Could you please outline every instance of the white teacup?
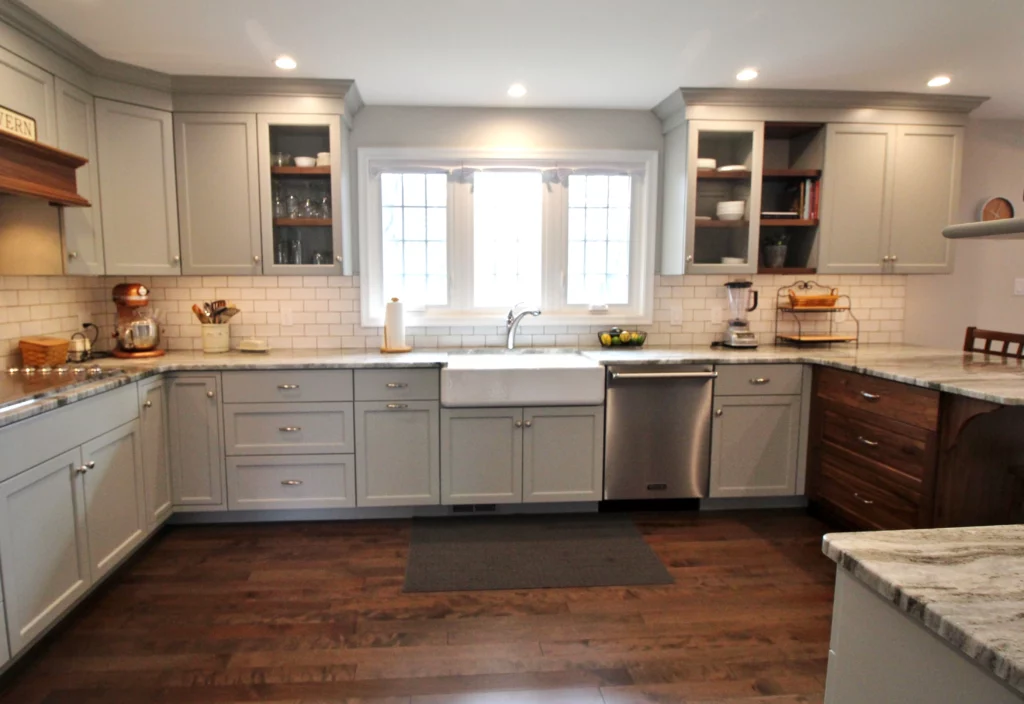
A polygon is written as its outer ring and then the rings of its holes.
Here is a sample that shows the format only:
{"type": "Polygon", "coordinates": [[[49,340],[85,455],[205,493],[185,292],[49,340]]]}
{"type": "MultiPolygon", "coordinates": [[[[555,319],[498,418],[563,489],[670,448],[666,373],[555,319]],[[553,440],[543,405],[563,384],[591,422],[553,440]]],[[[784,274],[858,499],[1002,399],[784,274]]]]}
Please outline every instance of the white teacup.
{"type": "Polygon", "coordinates": [[[317,166],[330,166],[330,152],[318,152],[317,155],[317,166]]]}

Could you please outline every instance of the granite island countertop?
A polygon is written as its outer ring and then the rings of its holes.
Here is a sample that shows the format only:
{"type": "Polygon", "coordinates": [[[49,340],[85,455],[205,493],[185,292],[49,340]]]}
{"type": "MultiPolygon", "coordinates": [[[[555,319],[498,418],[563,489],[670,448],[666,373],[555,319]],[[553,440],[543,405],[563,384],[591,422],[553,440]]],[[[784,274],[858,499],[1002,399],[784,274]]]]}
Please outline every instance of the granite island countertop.
{"type": "Polygon", "coordinates": [[[825,535],[823,552],[865,585],[993,675],[1024,695],[1024,525],[954,528],[834,534],[825,535]]]}
{"type": "MultiPolygon", "coordinates": [[[[647,348],[638,350],[582,349],[582,354],[603,364],[668,364],[691,363],[726,364],[758,363],[763,364],[789,363],[822,365],[892,380],[899,382],[1005,405],[1024,405],[1024,364],[1017,360],[960,351],[903,345],[865,345],[858,348],[842,347],[823,349],[765,346],[750,350],[701,347],[647,348]]],[[[235,351],[222,354],[206,354],[198,351],[170,352],[162,357],[138,360],[102,359],[100,366],[124,368],[128,374],[75,388],[66,393],[45,396],[12,411],[0,412],[0,427],[153,375],[179,371],[212,371],[278,369],[442,368],[450,355],[461,353],[457,350],[420,350],[403,354],[382,354],[377,352],[338,350],[277,350],[262,354],[252,354],[235,351]]]]}

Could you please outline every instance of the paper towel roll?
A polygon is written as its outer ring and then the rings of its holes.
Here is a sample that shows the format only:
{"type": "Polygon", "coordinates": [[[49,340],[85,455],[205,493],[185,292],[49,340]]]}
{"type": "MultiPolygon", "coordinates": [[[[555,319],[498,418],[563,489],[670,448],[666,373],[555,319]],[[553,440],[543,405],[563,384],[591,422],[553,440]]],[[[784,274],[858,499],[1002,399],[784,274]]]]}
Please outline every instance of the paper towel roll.
{"type": "Polygon", "coordinates": [[[401,349],[407,346],[406,341],[405,330],[404,309],[403,304],[396,298],[394,298],[386,304],[384,335],[384,345],[385,349],[401,349]]]}

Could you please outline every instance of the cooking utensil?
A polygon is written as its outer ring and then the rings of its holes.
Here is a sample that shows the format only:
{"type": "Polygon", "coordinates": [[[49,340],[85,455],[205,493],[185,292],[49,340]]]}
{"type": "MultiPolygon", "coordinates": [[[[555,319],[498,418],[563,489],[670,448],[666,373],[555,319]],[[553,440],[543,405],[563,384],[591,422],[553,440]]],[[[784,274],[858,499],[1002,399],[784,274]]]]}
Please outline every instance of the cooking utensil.
{"type": "Polygon", "coordinates": [[[222,323],[226,323],[239,312],[239,309],[232,307],[228,307],[222,311],[218,317],[218,322],[222,323]]]}
{"type": "Polygon", "coordinates": [[[203,324],[207,324],[211,322],[209,316],[205,312],[203,308],[198,304],[193,304],[192,309],[193,312],[199,321],[199,322],[203,324]]]}

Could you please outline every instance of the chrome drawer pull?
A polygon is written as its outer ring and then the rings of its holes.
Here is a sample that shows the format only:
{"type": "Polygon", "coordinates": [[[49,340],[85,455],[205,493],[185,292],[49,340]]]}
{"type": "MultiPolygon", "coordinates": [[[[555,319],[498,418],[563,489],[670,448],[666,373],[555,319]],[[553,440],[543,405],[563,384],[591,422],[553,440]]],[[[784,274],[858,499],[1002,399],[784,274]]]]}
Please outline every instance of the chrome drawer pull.
{"type": "Polygon", "coordinates": [[[857,437],[858,442],[870,447],[877,447],[879,444],[879,442],[870,440],[862,436],[857,437]]]}
{"type": "Polygon", "coordinates": [[[611,375],[612,380],[649,379],[712,379],[717,378],[718,373],[714,371],[709,372],[636,372],[632,373],[612,372],[611,375]]]}
{"type": "Polygon", "coordinates": [[[287,479],[289,480],[284,480],[280,483],[285,486],[299,486],[303,484],[302,480],[287,479]]]}
{"type": "Polygon", "coordinates": [[[770,382],[770,378],[757,377],[759,378],[754,378],[750,379],[750,383],[754,385],[762,385],[766,384],[770,382]]]}
{"type": "Polygon", "coordinates": [[[390,403],[386,405],[386,408],[391,410],[402,409],[408,408],[408,404],[398,403],[390,403]]]}
{"type": "Polygon", "coordinates": [[[862,390],[861,394],[863,398],[869,401],[878,401],[881,397],[880,395],[871,393],[862,390]]]}
{"type": "Polygon", "coordinates": [[[282,432],[289,432],[289,433],[301,431],[301,427],[289,426],[278,428],[282,432]]]}
{"type": "Polygon", "coordinates": [[[300,388],[300,385],[296,384],[280,384],[277,389],[284,390],[296,390],[300,388]]]}
{"type": "Polygon", "coordinates": [[[407,388],[409,383],[400,382],[391,382],[386,384],[386,388],[390,389],[394,389],[407,388]]]}
{"type": "Polygon", "coordinates": [[[854,497],[866,505],[873,505],[875,501],[866,499],[862,497],[858,493],[854,492],[854,497]]]}

